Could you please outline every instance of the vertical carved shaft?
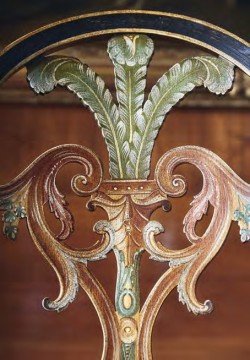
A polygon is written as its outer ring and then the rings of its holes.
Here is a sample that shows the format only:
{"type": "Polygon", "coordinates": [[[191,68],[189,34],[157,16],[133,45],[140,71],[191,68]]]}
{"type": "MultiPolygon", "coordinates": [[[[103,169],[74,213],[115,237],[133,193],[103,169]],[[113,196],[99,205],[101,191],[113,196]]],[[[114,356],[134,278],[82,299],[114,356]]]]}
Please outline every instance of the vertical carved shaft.
{"type": "Polygon", "coordinates": [[[133,252],[131,255],[129,247],[125,247],[124,250],[115,249],[115,254],[117,261],[118,272],[117,273],[116,291],[115,300],[116,310],[120,325],[121,347],[121,360],[131,360],[135,359],[135,352],[137,340],[137,333],[140,305],[139,269],[142,250],[138,249],[132,250],[133,252]]]}
{"type": "Polygon", "coordinates": [[[132,360],[139,359],[137,352],[139,335],[140,321],[140,295],[139,274],[141,257],[144,250],[143,239],[143,229],[148,222],[151,214],[157,207],[162,206],[164,199],[158,192],[154,181],[107,181],[102,183],[98,193],[92,195],[90,205],[98,206],[104,209],[108,215],[109,222],[115,233],[115,245],[113,249],[117,263],[117,275],[115,301],[116,314],[118,322],[120,342],[120,359],[125,360],[132,360]]]}
{"type": "Polygon", "coordinates": [[[116,293],[115,301],[116,305],[117,313],[121,316],[133,316],[139,311],[140,305],[139,282],[138,276],[139,274],[139,267],[141,252],[139,249],[133,252],[132,256],[132,260],[128,261],[127,259],[129,249],[126,248],[125,250],[115,250],[115,253],[117,261],[118,272],[117,276],[116,293]]]}

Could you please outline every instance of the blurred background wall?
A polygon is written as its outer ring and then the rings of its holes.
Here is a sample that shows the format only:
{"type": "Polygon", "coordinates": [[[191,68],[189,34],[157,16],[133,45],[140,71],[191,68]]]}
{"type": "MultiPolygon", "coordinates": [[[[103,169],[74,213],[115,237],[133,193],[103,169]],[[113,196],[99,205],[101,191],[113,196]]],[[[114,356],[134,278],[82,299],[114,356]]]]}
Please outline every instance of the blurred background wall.
{"type": "MultiPolygon", "coordinates": [[[[1,288],[0,305],[1,326],[0,331],[0,359],[12,360],[93,359],[101,359],[102,335],[97,316],[86,295],[80,292],[76,301],[60,314],[47,312],[41,306],[42,297],[56,298],[58,289],[57,280],[52,270],[38,252],[30,239],[25,223],[21,222],[18,239],[14,243],[0,235],[0,284],[1,288]]],[[[249,244],[241,244],[237,225],[233,223],[225,245],[200,278],[198,285],[198,296],[200,300],[211,299],[216,307],[211,315],[194,317],[179,301],[175,290],[166,300],[158,316],[153,335],[153,353],[156,359],[190,359],[246,360],[250,358],[250,318],[249,314],[250,278],[249,244]]],[[[8,182],[44,151],[54,146],[66,143],[79,143],[93,149],[102,160],[106,177],[108,173],[107,155],[104,143],[93,117],[71,93],[59,88],[44,97],[34,95],[28,87],[23,69],[11,77],[0,89],[0,119],[1,123],[0,140],[0,183],[8,182]]],[[[249,79],[237,70],[235,83],[231,92],[223,97],[217,97],[199,88],[171,112],[164,124],[153,152],[152,170],[161,154],[173,147],[190,144],[202,146],[212,150],[225,160],[240,177],[249,182],[250,96],[249,79]]],[[[250,32],[250,4],[248,0],[197,1],[150,1],[146,0],[82,1],[45,0],[41,1],[2,1],[0,7],[0,47],[4,46],[20,36],[38,27],[63,18],[92,11],[129,8],[170,11],[196,17],[221,26],[248,40],[250,32]]],[[[170,248],[180,248],[188,245],[182,230],[182,220],[194,195],[199,192],[202,183],[200,173],[190,166],[182,166],[179,171],[189,179],[190,188],[186,197],[172,201],[172,211],[166,214],[159,211],[153,216],[164,224],[166,231],[159,239],[170,248]]],[[[76,246],[88,246],[94,243],[98,237],[92,231],[93,223],[106,215],[101,212],[88,213],[83,199],[73,195],[70,189],[70,179],[76,169],[72,165],[62,171],[58,179],[60,189],[65,193],[76,222],[76,230],[68,242],[76,246]]],[[[170,66],[188,56],[209,53],[201,49],[176,41],[154,36],[156,52],[149,68],[147,86],[147,91],[170,66]]],[[[58,52],[80,58],[99,72],[114,93],[113,69],[106,53],[107,36],[83,41],[58,52]]],[[[107,260],[90,264],[91,269],[101,281],[109,294],[113,297],[115,284],[115,258],[110,254],[107,260]]],[[[141,282],[143,301],[156,280],[165,269],[165,265],[150,261],[145,254],[142,265],[141,282]]],[[[208,215],[199,223],[198,232],[204,232],[213,211],[209,209],[208,215]]],[[[58,223],[48,214],[49,219],[56,230],[58,223]]]]}

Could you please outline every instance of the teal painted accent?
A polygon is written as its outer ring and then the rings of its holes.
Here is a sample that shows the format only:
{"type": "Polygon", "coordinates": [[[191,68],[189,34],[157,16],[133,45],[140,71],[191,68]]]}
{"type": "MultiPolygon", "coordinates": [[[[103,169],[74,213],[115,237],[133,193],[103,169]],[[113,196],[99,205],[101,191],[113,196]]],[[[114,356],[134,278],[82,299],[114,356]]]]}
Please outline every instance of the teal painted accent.
{"type": "Polygon", "coordinates": [[[239,208],[235,210],[234,215],[234,220],[239,222],[241,239],[242,242],[249,241],[250,241],[250,203],[244,203],[243,200],[245,199],[239,199],[240,203],[239,208]]]}
{"type": "Polygon", "coordinates": [[[9,239],[14,240],[15,240],[18,230],[18,224],[20,220],[21,219],[26,217],[26,212],[24,208],[21,203],[16,202],[11,199],[4,199],[0,200],[0,210],[4,210],[4,212],[2,218],[4,224],[3,225],[3,232],[9,239]]]}
{"type": "Polygon", "coordinates": [[[126,317],[133,316],[139,311],[140,307],[140,300],[139,277],[139,265],[141,256],[141,252],[139,249],[134,255],[134,262],[130,265],[125,265],[125,256],[123,251],[118,250],[114,250],[117,261],[118,270],[116,288],[115,302],[117,311],[121,316],[126,317]],[[127,298],[131,306],[126,308],[124,305],[124,300],[127,298]]]}
{"type": "Polygon", "coordinates": [[[122,343],[121,354],[121,360],[135,360],[135,343],[122,343]]]}
{"type": "Polygon", "coordinates": [[[237,209],[234,213],[235,219],[238,221],[242,221],[247,225],[249,225],[250,221],[250,204],[246,204],[248,205],[244,205],[244,209],[245,210],[241,211],[237,209]]]}

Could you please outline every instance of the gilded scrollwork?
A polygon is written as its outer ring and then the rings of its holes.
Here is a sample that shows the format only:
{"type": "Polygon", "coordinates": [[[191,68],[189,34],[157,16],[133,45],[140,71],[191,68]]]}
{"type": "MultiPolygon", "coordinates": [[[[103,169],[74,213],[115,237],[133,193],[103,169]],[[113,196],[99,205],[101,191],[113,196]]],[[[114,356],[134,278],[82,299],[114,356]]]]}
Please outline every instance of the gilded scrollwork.
{"type": "Polygon", "coordinates": [[[84,186],[86,186],[86,194],[96,189],[102,177],[102,172],[100,162],[91,151],[83,147],[76,145],[65,145],[50,150],[36,160],[21,174],[8,185],[0,187],[1,198],[2,204],[7,204],[10,210],[6,210],[4,214],[4,218],[7,223],[16,221],[14,217],[22,218],[27,217],[27,221],[29,230],[36,245],[55,270],[57,274],[61,287],[60,296],[54,301],[44,300],[44,307],[51,310],[61,310],[74,300],[78,287],[76,262],[80,262],[86,264],[88,260],[96,260],[104,257],[107,252],[111,249],[114,239],[114,231],[107,221],[101,221],[96,224],[94,229],[99,233],[104,234],[104,238],[99,247],[93,250],[74,250],[59,242],[68,237],[73,230],[73,216],[67,208],[65,198],[59,191],[56,185],[55,179],[60,168],[70,162],[77,162],[83,166],[83,173],[87,180],[84,186]],[[61,223],[61,230],[58,235],[54,234],[49,227],[44,214],[44,207],[45,203],[49,205],[50,210],[61,223]],[[13,210],[13,216],[6,216],[13,210]],[[19,205],[13,205],[13,199],[17,199],[14,201],[19,205]]]}
{"type": "MultiPolygon", "coordinates": [[[[187,306],[188,310],[196,314],[203,314],[211,312],[213,308],[211,301],[207,299],[203,304],[198,301],[195,294],[195,288],[198,277],[206,266],[210,262],[220,249],[228,233],[232,220],[237,220],[247,226],[247,214],[238,210],[239,203],[238,199],[248,199],[250,194],[250,186],[236,175],[223,160],[213,153],[204,148],[193,146],[185,146],[169,150],[158,162],[155,176],[161,190],[165,192],[166,196],[182,195],[185,190],[185,180],[173,172],[179,164],[186,163],[195,165],[201,172],[203,177],[203,186],[201,191],[192,201],[190,209],[184,219],[184,232],[191,244],[186,248],[179,250],[168,249],[158,242],[155,237],[165,229],[159,222],[151,221],[146,225],[143,232],[146,250],[150,253],[151,259],[169,263],[170,268],[159,280],[152,290],[142,309],[142,314],[143,321],[148,321],[147,337],[152,330],[152,324],[155,318],[149,311],[158,311],[165,298],[171,290],[167,287],[163,292],[165,284],[171,279],[171,289],[177,287],[180,301],[187,306]],[[209,203],[213,208],[213,215],[210,223],[202,236],[196,235],[196,224],[207,211],[209,203]]],[[[143,326],[141,330],[142,347],[146,349],[143,356],[146,360],[150,354],[150,347],[143,326]]],[[[240,204],[242,209],[247,210],[247,205],[240,204]]]]}

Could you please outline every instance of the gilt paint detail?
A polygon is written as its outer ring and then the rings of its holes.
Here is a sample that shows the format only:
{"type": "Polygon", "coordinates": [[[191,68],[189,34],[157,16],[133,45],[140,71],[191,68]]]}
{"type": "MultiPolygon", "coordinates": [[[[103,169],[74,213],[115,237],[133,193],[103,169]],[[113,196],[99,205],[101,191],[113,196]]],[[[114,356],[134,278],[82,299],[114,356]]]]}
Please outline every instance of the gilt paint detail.
{"type": "Polygon", "coordinates": [[[183,60],[165,72],[149,92],[147,100],[145,96],[147,68],[154,51],[154,43],[147,35],[131,34],[112,37],[108,43],[108,54],[114,66],[116,100],[100,76],[80,60],[61,56],[50,56],[38,59],[28,66],[28,80],[32,89],[38,94],[50,93],[57,85],[65,87],[74,93],[93,113],[107,145],[109,156],[109,167],[111,179],[104,179],[101,162],[91,150],[81,145],[62,145],[47,151],[38,158],[25,170],[8,184],[0,186],[0,208],[3,212],[3,227],[5,235],[15,240],[19,219],[25,219],[34,244],[56,272],[61,290],[56,300],[46,299],[42,303],[46,310],[62,311],[74,300],[80,288],[88,294],[99,316],[104,336],[102,359],[152,360],[151,338],[154,321],[163,302],[170,292],[176,287],[181,302],[194,314],[206,314],[213,310],[211,300],[199,301],[195,295],[196,282],[201,273],[221,248],[233,220],[239,223],[242,243],[250,239],[250,186],[236,175],[223,160],[209,150],[194,146],[182,146],[167,151],[158,162],[151,179],[149,179],[151,155],[156,137],[167,114],[180,100],[197,86],[203,86],[215,94],[224,94],[232,85],[234,74],[233,65],[223,58],[210,56],[199,56],[183,60]],[[203,188],[193,199],[190,209],[183,220],[183,230],[191,245],[179,250],[166,249],[157,239],[157,235],[165,231],[161,223],[151,219],[152,213],[159,208],[170,211],[170,198],[183,196],[187,189],[186,179],[175,172],[176,167],[184,162],[197,167],[203,178],[203,188]],[[74,176],[70,185],[76,195],[88,197],[87,209],[93,212],[98,206],[106,212],[106,218],[96,222],[93,230],[100,235],[100,240],[93,249],[75,249],[63,243],[74,230],[73,217],[67,206],[66,199],[56,186],[56,178],[60,169],[70,163],[79,163],[82,168],[81,173],[74,176]],[[113,250],[117,265],[116,294],[112,300],[88,268],[88,262],[102,260],[113,250]],[[166,270],[156,283],[143,304],[140,299],[140,259],[148,255],[152,260],[166,263],[166,270]],[[196,232],[196,224],[207,211],[209,205],[213,208],[213,216],[204,234],[200,237],[196,232]],[[46,205],[62,225],[59,234],[54,234],[46,220],[45,209],[46,205]]]}

